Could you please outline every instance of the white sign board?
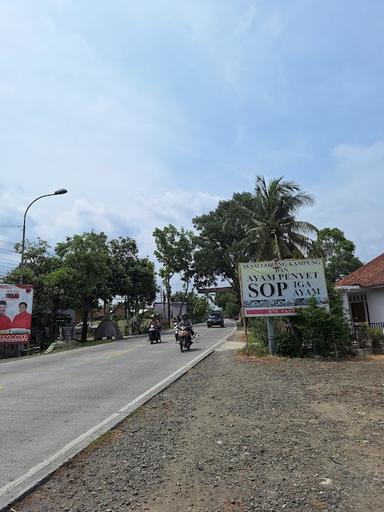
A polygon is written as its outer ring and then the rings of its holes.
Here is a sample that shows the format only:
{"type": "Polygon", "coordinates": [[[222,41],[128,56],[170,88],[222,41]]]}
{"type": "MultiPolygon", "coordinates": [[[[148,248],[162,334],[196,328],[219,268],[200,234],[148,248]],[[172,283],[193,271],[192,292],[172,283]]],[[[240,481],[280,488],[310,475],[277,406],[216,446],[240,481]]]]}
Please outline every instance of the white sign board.
{"type": "Polygon", "coordinates": [[[297,309],[307,306],[311,298],[315,298],[319,306],[328,307],[328,296],[323,263],[321,259],[292,259],[288,260],[243,263],[239,263],[239,272],[243,312],[245,317],[291,316],[297,314],[297,309]]]}

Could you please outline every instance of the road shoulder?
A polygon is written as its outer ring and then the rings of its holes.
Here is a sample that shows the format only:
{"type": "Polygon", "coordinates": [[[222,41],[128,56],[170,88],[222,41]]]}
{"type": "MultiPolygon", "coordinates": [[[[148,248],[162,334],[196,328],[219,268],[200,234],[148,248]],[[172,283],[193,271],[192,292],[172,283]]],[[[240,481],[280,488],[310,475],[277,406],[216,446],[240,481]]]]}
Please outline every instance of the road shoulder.
{"type": "Polygon", "coordinates": [[[112,512],[124,510],[163,512],[190,510],[201,512],[286,510],[292,512],[341,511],[367,512],[384,509],[382,419],[383,395],[379,385],[384,363],[375,361],[362,361],[337,363],[271,358],[256,360],[228,351],[214,353],[142,407],[113,430],[60,469],[45,483],[22,501],[13,506],[17,512],[40,512],[44,510],[88,512],[99,510],[112,512]]]}

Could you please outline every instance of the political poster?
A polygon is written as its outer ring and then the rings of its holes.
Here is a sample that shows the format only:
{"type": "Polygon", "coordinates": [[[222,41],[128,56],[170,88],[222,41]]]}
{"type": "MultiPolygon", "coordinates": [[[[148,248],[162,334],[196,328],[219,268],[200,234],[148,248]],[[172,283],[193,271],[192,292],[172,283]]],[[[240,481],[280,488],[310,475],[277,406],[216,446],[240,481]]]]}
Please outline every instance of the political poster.
{"type": "Polygon", "coordinates": [[[33,287],[30,285],[0,284],[0,344],[28,344],[30,340],[32,321],[33,287]]]}
{"type": "Polygon", "coordinates": [[[239,263],[239,273],[243,313],[245,317],[291,316],[297,314],[298,309],[308,306],[310,299],[314,298],[319,306],[328,307],[328,296],[323,263],[321,259],[306,258],[308,259],[295,259],[272,261],[239,263]]]}

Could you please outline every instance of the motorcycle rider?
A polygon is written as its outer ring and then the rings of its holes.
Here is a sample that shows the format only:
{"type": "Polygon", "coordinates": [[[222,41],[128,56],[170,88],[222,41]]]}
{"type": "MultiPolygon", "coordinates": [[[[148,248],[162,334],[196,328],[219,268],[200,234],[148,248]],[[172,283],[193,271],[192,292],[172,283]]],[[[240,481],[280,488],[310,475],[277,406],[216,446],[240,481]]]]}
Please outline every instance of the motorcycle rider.
{"type": "Polygon", "coordinates": [[[191,335],[191,338],[194,334],[193,327],[191,320],[188,319],[188,315],[186,314],[182,314],[181,320],[178,325],[179,329],[185,329],[190,331],[191,335]]]}
{"type": "Polygon", "coordinates": [[[155,328],[157,331],[157,341],[160,341],[161,343],[161,324],[159,319],[156,314],[151,316],[151,321],[149,326],[148,331],[153,328],[155,328]]]}
{"type": "Polygon", "coordinates": [[[173,319],[173,326],[176,343],[178,342],[178,327],[181,320],[181,318],[178,314],[177,317],[173,319]]]}

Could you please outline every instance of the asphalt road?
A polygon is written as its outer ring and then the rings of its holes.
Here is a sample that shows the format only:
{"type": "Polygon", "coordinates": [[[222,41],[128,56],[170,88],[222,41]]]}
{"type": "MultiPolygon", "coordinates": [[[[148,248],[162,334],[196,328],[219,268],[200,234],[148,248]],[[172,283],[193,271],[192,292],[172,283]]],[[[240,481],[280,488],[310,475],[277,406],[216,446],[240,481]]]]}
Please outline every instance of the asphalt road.
{"type": "Polygon", "coordinates": [[[190,353],[181,353],[179,347],[175,344],[173,335],[164,335],[162,344],[150,345],[145,338],[135,338],[38,357],[7,362],[0,364],[0,488],[10,482],[23,476],[32,468],[54,454],[66,445],[87,431],[192,360],[206,349],[212,346],[232,331],[234,325],[228,322],[225,328],[214,328],[198,327],[197,331],[200,335],[200,342],[193,345],[190,353]]]}

